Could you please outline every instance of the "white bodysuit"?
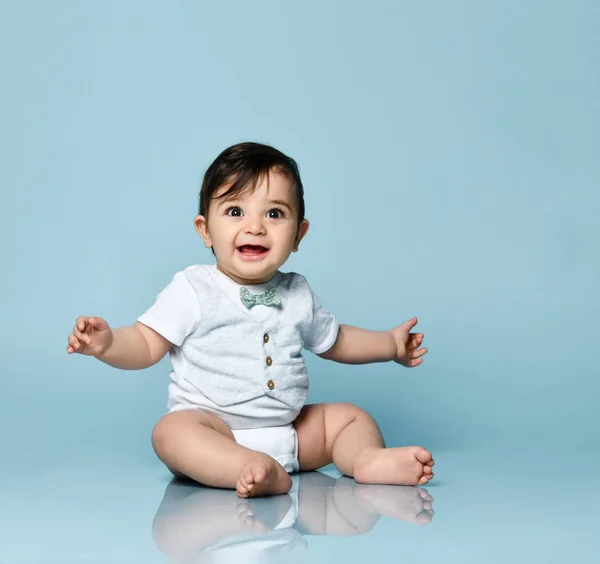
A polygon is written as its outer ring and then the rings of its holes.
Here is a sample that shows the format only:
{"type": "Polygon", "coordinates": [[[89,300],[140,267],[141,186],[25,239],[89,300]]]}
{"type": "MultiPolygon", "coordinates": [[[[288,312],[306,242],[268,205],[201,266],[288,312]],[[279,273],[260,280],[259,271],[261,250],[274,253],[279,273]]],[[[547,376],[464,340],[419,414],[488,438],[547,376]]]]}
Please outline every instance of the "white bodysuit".
{"type": "Polygon", "coordinates": [[[250,310],[240,300],[240,285],[218,270],[215,265],[194,265],[176,273],[172,281],[158,296],[153,306],[138,318],[139,322],[150,327],[174,344],[169,353],[173,367],[170,376],[168,408],[172,411],[187,409],[203,409],[219,417],[230,427],[237,441],[247,447],[270,454],[290,472],[298,470],[296,433],[292,424],[305,403],[308,390],[308,376],[302,353],[303,348],[317,354],[323,353],[336,342],[339,326],[334,316],[323,308],[304,277],[296,273],[278,273],[266,284],[245,286],[253,294],[260,294],[274,286],[281,298],[281,306],[254,305],[250,310]]]}

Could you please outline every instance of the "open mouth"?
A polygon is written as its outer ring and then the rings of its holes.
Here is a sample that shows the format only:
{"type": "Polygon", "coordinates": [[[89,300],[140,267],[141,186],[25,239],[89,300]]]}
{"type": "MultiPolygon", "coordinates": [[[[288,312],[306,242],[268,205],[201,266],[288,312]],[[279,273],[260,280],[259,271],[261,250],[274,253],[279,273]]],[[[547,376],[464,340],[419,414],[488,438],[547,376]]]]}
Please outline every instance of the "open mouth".
{"type": "Polygon", "coordinates": [[[254,259],[259,258],[263,256],[267,253],[269,249],[265,247],[257,245],[244,245],[237,248],[237,250],[242,257],[248,259],[254,259]]]}

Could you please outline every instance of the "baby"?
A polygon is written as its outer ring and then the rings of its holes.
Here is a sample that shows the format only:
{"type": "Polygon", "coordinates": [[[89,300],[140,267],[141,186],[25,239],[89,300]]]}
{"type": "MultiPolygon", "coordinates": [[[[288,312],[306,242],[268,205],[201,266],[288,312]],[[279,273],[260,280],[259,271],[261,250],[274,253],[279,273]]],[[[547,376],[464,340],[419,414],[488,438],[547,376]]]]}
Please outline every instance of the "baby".
{"type": "Polygon", "coordinates": [[[241,498],[288,493],[292,485],[289,473],[318,469],[333,462],[340,472],[364,484],[425,485],[434,477],[432,454],[421,446],[386,448],[380,430],[371,416],[357,406],[342,403],[305,405],[309,380],[302,354],[303,347],[324,359],[350,364],[393,361],[410,368],[421,364],[428,349],[420,348],[425,335],[411,332],[417,323],[416,317],[388,331],[372,331],[340,323],[325,309],[303,275],[278,271],[292,252],[296,252],[309,227],[304,208],[303,188],[296,161],[270,146],[244,142],[224,150],[206,171],[200,193],[199,215],[195,219],[195,228],[216,259],[216,265],[194,265],[176,273],[168,286],[157,297],[155,303],[130,326],[112,329],[103,318],[80,316],[68,338],[67,352],[91,356],[120,369],[143,369],[154,365],[169,352],[173,367],[169,389],[168,413],[159,420],[152,432],[152,445],[158,457],[176,477],[187,477],[208,486],[235,489],[241,498]]]}

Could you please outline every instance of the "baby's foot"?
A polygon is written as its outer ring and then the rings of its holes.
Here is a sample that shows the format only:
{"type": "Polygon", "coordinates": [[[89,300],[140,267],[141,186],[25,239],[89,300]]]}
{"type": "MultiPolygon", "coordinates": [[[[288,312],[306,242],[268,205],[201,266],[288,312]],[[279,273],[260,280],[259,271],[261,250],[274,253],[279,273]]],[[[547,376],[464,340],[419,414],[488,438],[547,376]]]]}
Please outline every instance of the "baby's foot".
{"type": "Polygon", "coordinates": [[[366,508],[388,517],[419,525],[429,524],[432,520],[434,513],[432,506],[433,498],[425,489],[418,487],[361,484],[356,484],[353,491],[356,498],[360,500],[366,508]]]}
{"type": "Polygon", "coordinates": [[[354,465],[354,477],[357,482],[369,484],[410,485],[425,485],[434,477],[433,470],[434,461],[430,452],[419,446],[411,447],[385,448],[373,448],[365,450],[359,457],[354,465]]]}
{"type": "Polygon", "coordinates": [[[242,469],[240,478],[236,484],[236,489],[237,495],[241,498],[275,495],[287,493],[291,489],[292,483],[291,479],[288,473],[284,470],[282,466],[271,457],[262,453],[256,452],[253,456],[242,469]]]}

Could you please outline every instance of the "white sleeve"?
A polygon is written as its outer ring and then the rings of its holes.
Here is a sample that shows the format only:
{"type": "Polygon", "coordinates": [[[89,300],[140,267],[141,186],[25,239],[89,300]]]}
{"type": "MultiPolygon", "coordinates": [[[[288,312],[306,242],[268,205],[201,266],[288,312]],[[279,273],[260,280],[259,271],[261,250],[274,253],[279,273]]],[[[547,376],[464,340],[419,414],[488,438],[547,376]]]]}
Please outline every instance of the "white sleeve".
{"type": "Polygon", "coordinates": [[[154,304],[136,320],[153,329],[175,345],[180,346],[186,337],[198,327],[200,320],[200,309],[198,299],[192,286],[187,279],[184,270],[175,274],[170,284],[159,293],[154,304]]]}
{"type": "Polygon", "coordinates": [[[304,336],[304,348],[316,354],[321,354],[331,348],[336,341],[339,329],[339,324],[334,315],[322,307],[319,297],[310,289],[312,296],[313,318],[311,326],[304,336]]]}

